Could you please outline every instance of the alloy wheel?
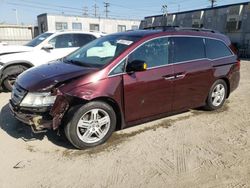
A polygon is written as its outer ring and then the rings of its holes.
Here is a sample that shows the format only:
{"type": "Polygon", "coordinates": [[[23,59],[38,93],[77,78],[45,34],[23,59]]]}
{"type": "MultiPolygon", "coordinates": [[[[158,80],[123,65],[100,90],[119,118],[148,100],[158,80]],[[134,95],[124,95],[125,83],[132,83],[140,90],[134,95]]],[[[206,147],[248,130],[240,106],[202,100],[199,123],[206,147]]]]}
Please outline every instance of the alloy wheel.
{"type": "Polygon", "coordinates": [[[87,143],[95,143],[103,139],[108,132],[110,128],[110,124],[111,122],[109,114],[105,111],[101,109],[92,109],[85,113],[80,119],[77,124],[77,134],[80,140],[87,143]]]}
{"type": "Polygon", "coordinates": [[[218,106],[220,106],[224,100],[225,96],[225,90],[226,92],[224,85],[222,84],[217,84],[214,88],[211,96],[212,98],[212,104],[217,107],[218,106]]]}

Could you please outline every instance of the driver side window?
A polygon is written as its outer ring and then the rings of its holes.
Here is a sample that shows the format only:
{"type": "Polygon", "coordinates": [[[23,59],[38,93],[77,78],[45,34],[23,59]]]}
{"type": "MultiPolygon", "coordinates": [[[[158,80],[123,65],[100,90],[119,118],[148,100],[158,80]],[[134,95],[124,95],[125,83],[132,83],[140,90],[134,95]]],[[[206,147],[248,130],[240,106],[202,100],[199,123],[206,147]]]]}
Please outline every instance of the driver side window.
{"type": "Polygon", "coordinates": [[[131,62],[135,60],[143,61],[147,64],[148,68],[150,68],[164,65],[168,64],[168,53],[169,43],[168,38],[157,38],[159,39],[154,39],[152,40],[147,42],[141,46],[132,53],[129,56],[129,60],[127,61],[131,62]]]}

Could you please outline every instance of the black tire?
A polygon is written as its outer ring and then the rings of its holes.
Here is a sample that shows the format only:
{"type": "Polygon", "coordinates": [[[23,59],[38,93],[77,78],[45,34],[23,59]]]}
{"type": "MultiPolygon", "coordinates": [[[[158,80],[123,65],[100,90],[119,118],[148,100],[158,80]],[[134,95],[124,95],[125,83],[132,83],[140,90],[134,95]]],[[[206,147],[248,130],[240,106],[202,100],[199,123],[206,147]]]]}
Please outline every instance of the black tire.
{"type": "Polygon", "coordinates": [[[221,79],[220,79],[216,81],[215,82],[210,89],[209,94],[207,99],[205,109],[206,107],[206,109],[211,111],[216,110],[222,107],[227,97],[228,93],[228,89],[227,85],[225,81],[221,79]],[[218,105],[214,105],[213,100],[214,96],[213,98],[213,93],[215,89],[218,85],[219,85],[223,86],[225,90],[224,97],[222,97],[220,103],[219,101],[218,105]]]}
{"type": "Polygon", "coordinates": [[[63,127],[63,131],[65,136],[70,143],[72,143],[72,141],[70,137],[69,132],[70,132],[68,128],[69,125],[67,124],[71,123],[73,117],[76,112],[80,109],[82,105],[78,105],[74,106],[70,108],[65,116],[65,119],[64,117],[62,122],[64,126],[63,127]]]}
{"type": "Polygon", "coordinates": [[[106,103],[104,102],[98,101],[95,101],[85,104],[76,110],[72,110],[71,112],[75,112],[73,116],[72,117],[72,113],[69,113],[66,115],[71,116],[68,121],[64,128],[65,134],[67,138],[71,143],[74,146],[79,149],[83,149],[96,146],[101,144],[105,142],[112,134],[116,127],[116,115],[112,107],[106,103]],[[77,126],[78,122],[84,114],[94,109],[100,109],[104,111],[108,114],[110,121],[110,125],[108,130],[104,137],[98,141],[93,143],[89,143],[85,142],[79,138],[77,131],[78,131],[78,127],[77,126]]]}
{"type": "Polygon", "coordinates": [[[8,91],[12,91],[13,86],[18,75],[19,75],[23,72],[29,68],[22,65],[13,65],[15,66],[6,67],[8,68],[4,69],[3,74],[3,87],[8,91]]]}

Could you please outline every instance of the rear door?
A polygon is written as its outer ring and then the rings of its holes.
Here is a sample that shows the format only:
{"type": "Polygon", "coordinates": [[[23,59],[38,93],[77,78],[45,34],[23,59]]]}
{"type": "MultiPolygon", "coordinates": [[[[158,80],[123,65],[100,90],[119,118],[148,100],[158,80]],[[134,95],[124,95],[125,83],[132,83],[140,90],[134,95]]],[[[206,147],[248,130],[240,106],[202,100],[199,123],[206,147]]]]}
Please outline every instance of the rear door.
{"type": "Polygon", "coordinates": [[[131,74],[127,73],[123,75],[124,87],[124,100],[125,116],[126,122],[135,121],[144,118],[149,118],[152,116],[171,111],[172,108],[173,90],[171,77],[173,74],[173,70],[172,65],[169,65],[168,57],[169,57],[168,53],[169,42],[168,38],[164,37],[165,38],[160,38],[151,40],[147,42],[142,45],[129,55],[128,62],[132,62],[135,60],[140,60],[146,62],[148,66],[148,70],[141,72],[135,72],[131,74]]]}
{"type": "Polygon", "coordinates": [[[211,85],[213,81],[213,71],[211,61],[206,58],[205,49],[205,40],[200,37],[194,37],[184,36],[178,37],[171,37],[171,45],[172,53],[171,61],[173,65],[174,73],[175,77],[173,81],[174,92],[173,109],[176,110],[184,110],[189,108],[196,107],[202,105],[205,101],[209,91],[211,85]]]}

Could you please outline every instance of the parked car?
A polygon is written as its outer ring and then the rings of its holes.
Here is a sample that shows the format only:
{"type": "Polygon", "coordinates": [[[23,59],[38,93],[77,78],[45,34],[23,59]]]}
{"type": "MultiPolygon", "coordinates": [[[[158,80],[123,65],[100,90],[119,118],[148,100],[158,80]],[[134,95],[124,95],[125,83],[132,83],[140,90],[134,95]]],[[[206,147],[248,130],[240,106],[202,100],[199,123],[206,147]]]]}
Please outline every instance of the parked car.
{"type": "Polygon", "coordinates": [[[23,46],[15,46],[10,45],[0,47],[0,86],[2,86],[7,90],[11,91],[17,76],[24,71],[29,68],[43,64],[63,57],[74,51],[78,48],[99,37],[103,34],[99,33],[90,32],[74,31],[61,31],[59,32],[47,32],[40,35],[25,45],[23,46]]]}
{"type": "Polygon", "coordinates": [[[10,108],[16,118],[25,123],[30,125],[36,133],[45,129],[58,129],[63,127],[68,140],[77,148],[83,148],[95,146],[104,143],[111,135],[113,131],[126,128],[136,124],[163,117],[172,113],[177,113],[192,108],[204,106],[211,111],[221,108],[227,97],[238,87],[240,76],[240,62],[229,39],[224,35],[205,30],[195,31],[189,30],[175,29],[166,31],[156,30],[146,30],[125,32],[105,36],[88,44],[60,60],[30,69],[19,76],[12,92],[12,97],[10,101],[10,108]]]}

